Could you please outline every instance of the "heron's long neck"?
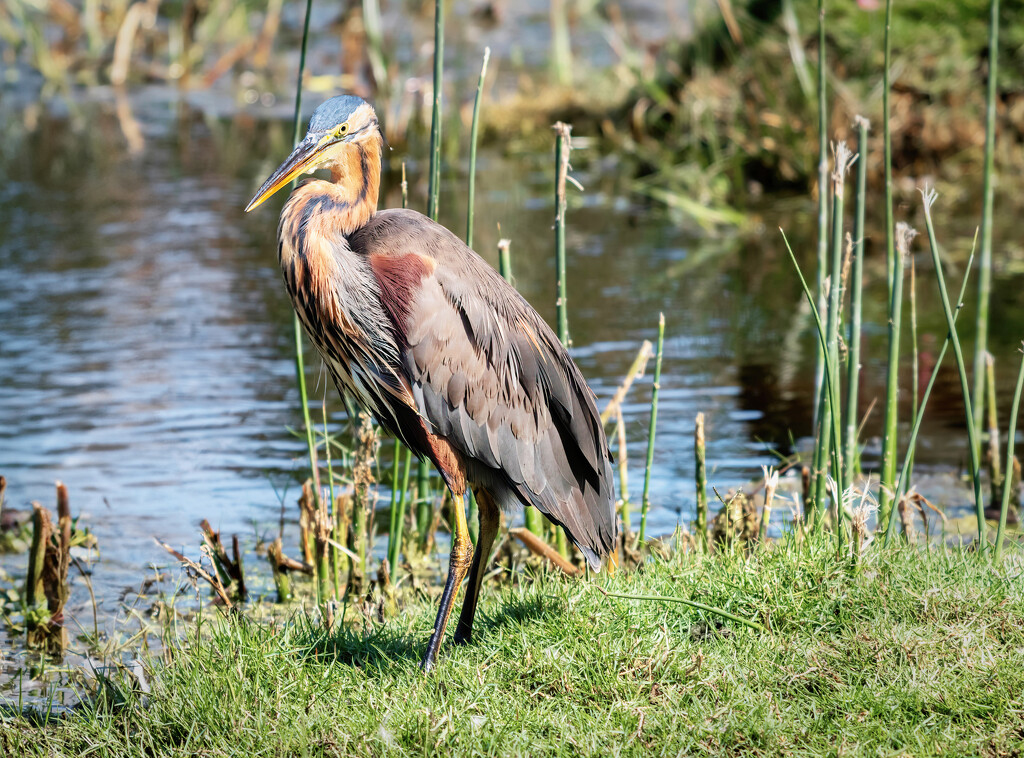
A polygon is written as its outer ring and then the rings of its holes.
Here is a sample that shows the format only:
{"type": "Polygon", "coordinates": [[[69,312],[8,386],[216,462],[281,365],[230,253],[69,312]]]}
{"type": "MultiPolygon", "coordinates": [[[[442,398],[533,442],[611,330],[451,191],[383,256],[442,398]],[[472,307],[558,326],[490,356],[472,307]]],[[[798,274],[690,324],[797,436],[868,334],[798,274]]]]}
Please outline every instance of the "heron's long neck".
{"type": "Polygon", "coordinates": [[[330,167],[332,177],[332,194],[336,203],[336,222],[342,234],[348,236],[366,224],[377,210],[381,173],[382,139],[378,131],[369,140],[351,145],[330,167]]]}

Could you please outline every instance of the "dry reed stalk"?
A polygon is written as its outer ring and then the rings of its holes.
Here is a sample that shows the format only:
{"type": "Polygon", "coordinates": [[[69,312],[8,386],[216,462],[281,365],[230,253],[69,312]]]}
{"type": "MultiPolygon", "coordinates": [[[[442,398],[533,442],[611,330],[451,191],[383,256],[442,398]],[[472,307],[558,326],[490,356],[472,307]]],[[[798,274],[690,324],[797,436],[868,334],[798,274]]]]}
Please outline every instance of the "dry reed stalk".
{"type": "Polygon", "coordinates": [[[300,547],[304,563],[314,565],[314,526],[316,522],[316,500],[314,494],[313,483],[311,479],[307,479],[302,486],[302,493],[298,499],[299,513],[300,547]]]}
{"type": "Polygon", "coordinates": [[[653,353],[653,346],[650,340],[644,340],[633,362],[629,368],[622,382],[601,413],[601,422],[607,424],[613,415],[619,411],[621,404],[632,385],[636,379],[643,376],[646,366],[653,353]]]}
{"type": "Polygon", "coordinates": [[[209,583],[221,601],[227,609],[231,609],[233,604],[223,584],[215,572],[212,576],[199,564],[193,561],[158,538],[154,536],[154,541],[173,556],[197,577],[202,579],[209,583]]]}
{"type": "Polygon", "coordinates": [[[579,575],[580,571],[558,552],[542,539],[527,529],[518,527],[509,529],[509,534],[517,539],[534,554],[546,559],[555,565],[568,575],[573,576],[579,575]]]}
{"type": "Polygon", "coordinates": [[[991,489],[991,499],[993,503],[1000,502],[1002,498],[1003,477],[1002,464],[1000,458],[998,417],[994,370],[994,357],[987,350],[984,357],[985,369],[985,403],[987,414],[988,430],[988,442],[987,461],[989,470],[991,489]]]}
{"type": "Polygon", "coordinates": [[[768,530],[774,497],[777,489],[779,478],[779,471],[767,466],[762,466],[764,474],[764,503],[758,536],[759,541],[763,544],[767,541],[768,530]]]}

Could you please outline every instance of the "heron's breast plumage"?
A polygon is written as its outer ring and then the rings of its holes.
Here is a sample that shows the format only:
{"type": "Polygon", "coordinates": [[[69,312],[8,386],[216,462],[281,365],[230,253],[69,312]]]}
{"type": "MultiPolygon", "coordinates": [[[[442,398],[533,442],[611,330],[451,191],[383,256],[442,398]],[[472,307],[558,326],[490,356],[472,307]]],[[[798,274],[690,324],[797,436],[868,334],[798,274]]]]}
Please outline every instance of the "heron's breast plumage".
{"type": "Polygon", "coordinates": [[[279,231],[279,260],[288,293],[305,330],[338,384],[364,407],[386,423],[392,418],[393,398],[409,394],[396,369],[399,358],[399,346],[382,305],[380,288],[366,260],[352,251],[345,237],[337,228],[338,214],[345,211],[345,202],[333,197],[328,183],[314,181],[303,185],[296,190],[283,211],[279,231]]]}

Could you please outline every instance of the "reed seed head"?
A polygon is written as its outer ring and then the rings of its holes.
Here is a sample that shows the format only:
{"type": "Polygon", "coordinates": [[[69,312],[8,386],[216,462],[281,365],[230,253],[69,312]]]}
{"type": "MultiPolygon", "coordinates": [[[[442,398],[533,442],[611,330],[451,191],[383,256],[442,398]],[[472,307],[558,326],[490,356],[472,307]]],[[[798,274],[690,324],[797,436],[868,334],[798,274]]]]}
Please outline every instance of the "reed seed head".
{"type": "Polygon", "coordinates": [[[908,224],[904,222],[897,222],[895,232],[895,240],[896,248],[902,261],[906,259],[910,256],[910,247],[913,239],[917,236],[918,232],[908,224]]]}

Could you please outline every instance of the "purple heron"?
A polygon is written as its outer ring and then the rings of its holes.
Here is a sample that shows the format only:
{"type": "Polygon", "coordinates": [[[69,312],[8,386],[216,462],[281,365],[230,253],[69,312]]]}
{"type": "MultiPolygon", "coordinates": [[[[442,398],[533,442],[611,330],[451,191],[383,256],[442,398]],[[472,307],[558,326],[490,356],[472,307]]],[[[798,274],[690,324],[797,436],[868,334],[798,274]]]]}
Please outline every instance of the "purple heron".
{"type": "Polygon", "coordinates": [[[457,644],[470,640],[480,586],[503,510],[533,505],[563,527],[596,571],[618,538],[609,450],[592,391],[563,346],[536,311],[482,259],[447,229],[413,210],[377,210],[384,139],[374,109],[359,97],[344,95],[329,99],[314,111],[304,138],[257,192],[245,210],[253,210],[297,176],[326,168],[331,179],[305,181],[292,192],[280,217],[278,253],[286,287],[301,322],[338,386],[419,456],[434,463],[456,503],[449,569],[435,625],[421,666],[432,668],[461,582],[469,574],[467,591],[454,639],[457,644]],[[475,555],[462,505],[467,486],[473,488],[479,507],[479,529],[475,555]]]}

